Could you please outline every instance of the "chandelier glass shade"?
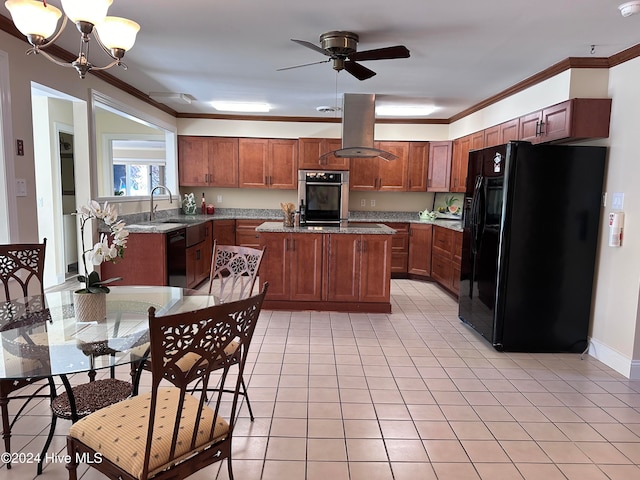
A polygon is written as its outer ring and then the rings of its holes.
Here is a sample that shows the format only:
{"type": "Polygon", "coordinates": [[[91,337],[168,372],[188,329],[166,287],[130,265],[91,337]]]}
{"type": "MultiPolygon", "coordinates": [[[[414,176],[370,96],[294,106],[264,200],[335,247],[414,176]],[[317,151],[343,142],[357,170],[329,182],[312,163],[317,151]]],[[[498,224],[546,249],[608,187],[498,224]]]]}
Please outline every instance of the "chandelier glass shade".
{"type": "Polygon", "coordinates": [[[58,21],[63,15],[61,11],[44,0],[7,0],[5,4],[17,29],[24,35],[32,46],[26,54],[41,54],[51,61],[61,66],[74,67],[78,72],[81,78],[85,78],[87,72],[91,70],[104,70],[116,65],[127,68],[122,59],[125,53],[133,47],[140,26],[136,22],[124,18],[107,16],[107,11],[113,0],[61,0],[64,16],[63,23],[56,33],[58,21]],[[81,35],[80,51],[75,61],[69,63],[58,60],[44,50],[55,42],[66,26],[68,20],[74,23],[81,35]],[[113,60],[105,66],[97,67],[88,60],[90,36],[92,33],[97,43],[113,60]]]}

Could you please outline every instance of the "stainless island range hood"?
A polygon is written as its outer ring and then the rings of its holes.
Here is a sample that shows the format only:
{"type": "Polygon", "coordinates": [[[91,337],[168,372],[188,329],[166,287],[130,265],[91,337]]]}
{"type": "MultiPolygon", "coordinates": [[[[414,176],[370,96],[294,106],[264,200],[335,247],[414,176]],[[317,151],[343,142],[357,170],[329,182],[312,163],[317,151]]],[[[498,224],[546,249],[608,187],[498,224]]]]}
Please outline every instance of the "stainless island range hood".
{"type": "Polygon", "coordinates": [[[344,93],[343,100],[342,143],[342,148],[328,153],[320,158],[331,155],[341,158],[371,158],[380,157],[386,160],[395,160],[397,156],[389,152],[374,148],[375,104],[375,94],[352,94],[344,93]]]}

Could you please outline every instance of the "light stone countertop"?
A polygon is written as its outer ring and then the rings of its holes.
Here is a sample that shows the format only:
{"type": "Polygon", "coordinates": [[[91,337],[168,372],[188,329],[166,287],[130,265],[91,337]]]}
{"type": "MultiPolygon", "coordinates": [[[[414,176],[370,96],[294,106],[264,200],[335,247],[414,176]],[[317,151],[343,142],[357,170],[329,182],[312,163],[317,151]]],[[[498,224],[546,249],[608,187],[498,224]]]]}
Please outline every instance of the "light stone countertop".
{"type": "MultiPolygon", "coordinates": [[[[127,224],[127,229],[132,233],[166,233],[183,228],[189,225],[196,224],[211,220],[262,220],[266,222],[279,223],[282,228],[282,212],[277,209],[250,209],[218,208],[213,215],[185,215],[178,209],[158,211],[154,222],[148,222],[148,214],[137,214],[124,217],[127,224]]],[[[459,220],[439,219],[431,221],[420,220],[418,212],[353,211],[352,211],[349,215],[349,223],[359,222],[376,224],[393,223],[430,224],[461,232],[463,223],[459,220]]],[[[361,229],[373,230],[369,227],[361,227],[361,229]]],[[[354,224],[347,228],[354,229],[354,224]]],[[[328,228],[339,229],[336,227],[324,227],[328,228]]],[[[353,234],[353,229],[348,232],[353,234]]]]}
{"type": "Polygon", "coordinates": [[[320,233],[325,234],[393,234],[397,231],[385,225],[378,223],[368,223],[343,226],[320,226],[304,225],[297,227],[285,227],[282,221],[278,222],[266,222],[257,227],[256,231],[260,232],[281,233],[303,233],[316,234],[320,233]]]}

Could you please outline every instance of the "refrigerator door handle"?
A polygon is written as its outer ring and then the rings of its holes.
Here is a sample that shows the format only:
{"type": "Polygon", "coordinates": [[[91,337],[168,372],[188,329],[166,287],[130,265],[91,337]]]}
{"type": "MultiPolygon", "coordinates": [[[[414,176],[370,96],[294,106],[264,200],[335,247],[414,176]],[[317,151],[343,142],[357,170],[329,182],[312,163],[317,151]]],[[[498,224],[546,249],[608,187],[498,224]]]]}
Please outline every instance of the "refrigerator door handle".
{"type": "Polygon", "coordinates": [[[480,196],[482,192],[483,176],[478,175],[475,180],[473,198],[472,196],[471,213],[471,219],[470,223],[471,231],[471,250],[474,255],[477,254],[479,235],[480,211],[480,196]]]}

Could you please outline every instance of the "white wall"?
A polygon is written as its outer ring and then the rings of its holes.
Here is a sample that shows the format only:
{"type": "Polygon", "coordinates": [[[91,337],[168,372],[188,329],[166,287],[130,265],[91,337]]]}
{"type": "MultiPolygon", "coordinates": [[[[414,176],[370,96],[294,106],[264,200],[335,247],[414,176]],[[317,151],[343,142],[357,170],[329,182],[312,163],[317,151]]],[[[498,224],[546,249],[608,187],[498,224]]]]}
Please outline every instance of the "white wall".
{"type": "Polygon", "coordinates": [[[597,280],[593,313],[592,336],[593,343],[590,353],[627,376],[640,380],[640,324],[638,320],[640,279],[640,234],[638,222],[640,218],[640,197],[638,187],[640,183],[640,163],[638,159],[638,141],[640,102],[638,87],[640,83],[640,59],[636,58],[610,69],[608,81],[609,87],[608,95],[612,98],[612,117],[610,127],[608,164],[604,189],[610,198],[613,192],[623,192],[625,217],[623,247],[615,248],[607,246],[607,215],[609,208],[603,210],[597,271],[597,280]]]}

